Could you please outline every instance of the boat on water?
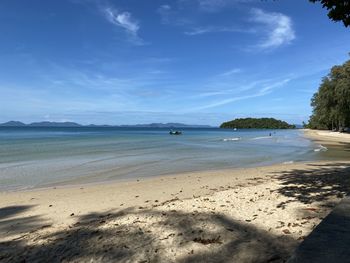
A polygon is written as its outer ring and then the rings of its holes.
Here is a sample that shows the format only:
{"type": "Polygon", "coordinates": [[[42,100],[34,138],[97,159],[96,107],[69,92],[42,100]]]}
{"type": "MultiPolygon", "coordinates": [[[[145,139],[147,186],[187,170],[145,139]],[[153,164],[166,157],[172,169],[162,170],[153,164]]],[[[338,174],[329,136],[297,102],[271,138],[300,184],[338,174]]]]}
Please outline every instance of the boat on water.
{"type": "Polygon", "coordinates": [[[172,130],[168,133],[171,135],[180,135],[183,133],[180,131],[174,131],[172,130]]]}

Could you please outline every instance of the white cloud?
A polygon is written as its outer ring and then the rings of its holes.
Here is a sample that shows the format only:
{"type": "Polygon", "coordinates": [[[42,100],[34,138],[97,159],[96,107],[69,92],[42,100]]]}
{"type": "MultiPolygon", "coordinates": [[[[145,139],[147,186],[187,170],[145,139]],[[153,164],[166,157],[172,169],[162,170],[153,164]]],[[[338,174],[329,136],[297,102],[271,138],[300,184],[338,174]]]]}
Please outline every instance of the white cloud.
{"type": "Polygon", "coordinates": [[[260,9],[254,8],[251,12],[253,16],[252,20],[265,26],[264,30],[268,33],[267,37],[257,46],[263,49],[275,48],[285,44],[289,44],[293,40],[295,39],[295,33],[293,27],[291,18],[285,15],[280,13],[271,12],[266,12],[260,9]]]}
{"type": "Polygon", "coordinates": [[[217,75],[217,76],[213,78],[214,79],[208,81],[210,85],[206,87],[208,91],[202,92],[199,94],[195,96],[198,97],[204,97],[223,96],[228,97],[226,96],[231,96],[241,94],[245,92],[253,91],[255,89],[262,86],[265,87],[269,85],[270,83],[274,81],[275,80],[267,79],[261,79],[257,81],[253,81],[249,83],[238,83],[232,84],[234,83],[231,78],[224,77],[224,79],[222,75],[217,75]]]}
{"type": "Polygon", "coordinates": [[[225,105],[233,102],[247,99],[262,96],[266,94],[262,94],[258,93],[256,94],[254,94],[242,96],[232,97],[234,98],[225,99],[218,101],[214,102],[210,104],[199,107],[198,107],[192,110],[201,110],[218,107],[219,106],[225,105]]]}
{"type": "Polygon", "coordinates": [[[157,10],[158,15],[159,14],[161,18],[161,22],[164,24],[169,24],[175,26],[182,26],[194,24],[192,18],[187,17],[183,16],[182,11],[181,13],[182,10],[178,8],[174,8],[170,5],[164,4],[165,5],[161,5],[157,10]]]}
{"type": "MultiPolygon", "coordinates": [[[[284,80],[269,84],[266,85],[255,92],[251,92],[250,94],[232,97],[233,98],[227,98],[220,100],[214,102],[203,106],[197,107],[193,109],[194,111],[207,109],[212,108],[213,108],[224,105],[234,102],[248,99],[253,98],[264,96],[271,93],[275,88],[281,87],[288,83],[291,79],[284,79],[284,80]]],[[[229,94],[226,94],[226,98],[227,96],[229,94]]],[[[220,95],[218,94],[213,94],[216,95],[220,95]]],[[[253,86],[255,86],[255,82],[253,86]]]]}
{"type": "Polygon", "coordinates": [[[160,14],[161,18],[163,24],[165,24],[169,23],[170,17],[172,10],[171,6],[164,4],[166,5],[162,5],[158,8],[157,12],[160,14]]]}
{"type": "Polygon", "coordinates": [[[204,34],[208,33],[221,32],[250,32],[250,30],[247,30],[236,27],[218,26],[208,26],[204,27],[197,27],[185,32],[183,32],[187,35],[192,36],[204,34]]]}
{"type": "Polygon", "coordinates": [[[221,8],[227,4],[227,1],[225,0],[198,0],[198,3],[201,9],[208,11],[214,11],[221,8]]]}
{"type": "Polygon", "coordinates": [[[265,93],[263,94],[269,93],[274,89],[278,87],[282,86],[289,82],[292,79],[286,78],[288,79],[285,79],[281,81],[274,83],[265,87],[260,90],[260,92],[265,93]]]}
{"type": "Polygon", "coordinates": [[[197,0],[198,4],[200,9],[207,12],[216,12],[233,5],[243,3],[247,3],[253,1],[251,0],[197,0]]]}
{"type": "Polygon", "coordinates": [[[104,14],[107,20],[114,25],[121,28],[125,30],[125,32],[129,34],[129,36],[131,36],[130,40],[136,44],[143,44],[143,43],[142,39],[138,36],[138,32],[140,28],[139,23],[139,22],[135,20],[129,12],[120,12],[112,7],[108,7],[103,9],[104,14]]]}
{"type": "Polygon", "coordinates": [[[205,10],[203,11],[213,12],[217,11],[225,7],[231,3],[233,1],[227,0],[198,0],[198,2],[200,9],[205,10]]]}
{"type": "Polygon", "coordinates": [[[116,10],[114,10],[111,8],[106,8],[105,10],[106,18],[112,23],[117,26],[124,28],[127,32],[131,34],[136,35],[140,27],[139,28],[138,22],[137,22],[132,18],[130,13],[128,12],[124,12],[120,13],[116,10]]]}
{"type": "Polygon", "coordinates": [[[225,77],[233,75],[241,72],[241,69],[237,68],[233,68],[235,69],[232,69],[221,74],[218,76],[222,76],[225,77]]]}

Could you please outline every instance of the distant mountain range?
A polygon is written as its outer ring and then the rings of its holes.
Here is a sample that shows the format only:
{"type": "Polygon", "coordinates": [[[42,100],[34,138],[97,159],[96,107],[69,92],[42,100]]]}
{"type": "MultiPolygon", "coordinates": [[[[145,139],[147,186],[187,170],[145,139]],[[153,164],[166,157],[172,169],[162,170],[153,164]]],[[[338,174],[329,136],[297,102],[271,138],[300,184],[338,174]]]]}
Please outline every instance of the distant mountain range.
{"type": "Polygon", "coordinates": [[[18,121],[10,121],[8,122],[2,123],[1,122],[0,127],[128,127],[132,128],[133,127],[156,128],[212,128],[212,126],[206,125],[192,125],[180,123],[157,123],[146,124],[124,125],[97,125],[93,124],[87,125],[83,125],[73,122],[53,122],[47,121],[39,122],[35,122],[28,124],[18,121]]]}
{"type": "Polygon", "coordinates": [[[19,121],[8,121],[10,122],[1,123],[0,126],[3,127],[78,127],[82,126],[82,125],[72,122],[51,122],[47,121],[39,122],[35,122],[28,124],[23,123],[19,121]]]}

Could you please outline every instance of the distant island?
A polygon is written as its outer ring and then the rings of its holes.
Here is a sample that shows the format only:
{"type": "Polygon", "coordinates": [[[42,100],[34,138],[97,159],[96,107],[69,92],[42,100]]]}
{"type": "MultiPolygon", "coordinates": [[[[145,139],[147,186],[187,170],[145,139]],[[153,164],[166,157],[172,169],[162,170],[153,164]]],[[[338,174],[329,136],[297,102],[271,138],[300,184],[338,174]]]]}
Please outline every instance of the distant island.
{"type": "Polygon", "coordinates": [[[224,128],[251,129],[293,129],[297,127],[295,125],[291,125],[284,121],[279,120],[272,118],[239,118],[231,121],[225,122],[220,125],[220,128],[224,128]]]}
{"type": "Polygon", "coordinates": [[[128,128],[128,127],[132,128],[136,127],[145,128],[212,128],[212,126],[206,125],[197,125],[178,123],[156,123],[146,124],[124,125],[97,125],[93,124],[87,125],[83,125],[73,122],[53,122],[47,121],[39,122],[35,122],[28,124],[18,121],[10,121],[8,122],[2,123],[1,122],[0,127],[124,127],[128,128]]]}

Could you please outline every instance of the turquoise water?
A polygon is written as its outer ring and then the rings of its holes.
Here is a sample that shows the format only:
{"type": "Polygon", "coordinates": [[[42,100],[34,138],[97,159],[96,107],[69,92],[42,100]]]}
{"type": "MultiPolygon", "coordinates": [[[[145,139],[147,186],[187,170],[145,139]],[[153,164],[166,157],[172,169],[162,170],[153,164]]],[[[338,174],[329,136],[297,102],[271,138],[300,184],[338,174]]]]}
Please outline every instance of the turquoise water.
{"type": "Polygon", "coordinates": [[[90,127],[74,128],[17,128],[1,127],[0,132],[0,190],[9,190],[22,189],[80,182],[90,182],[147,177],[181,172],[239,167],[244,167],[264,165],[276,163],[302,161],[322,159],[322,153],[326,150],[302,136],[299,130],[240,130],[236,131],[220,129],[182,129],[184,135],[178,136],[171,136],[168,129],[136,128],[94,128],[90,127]]]}

